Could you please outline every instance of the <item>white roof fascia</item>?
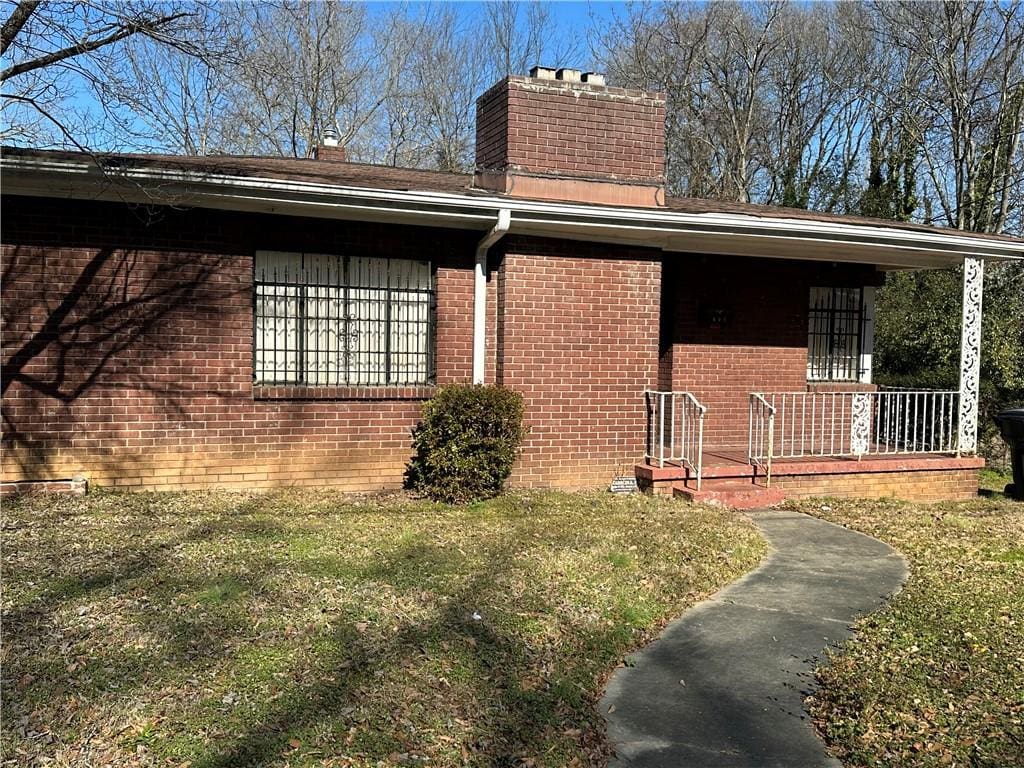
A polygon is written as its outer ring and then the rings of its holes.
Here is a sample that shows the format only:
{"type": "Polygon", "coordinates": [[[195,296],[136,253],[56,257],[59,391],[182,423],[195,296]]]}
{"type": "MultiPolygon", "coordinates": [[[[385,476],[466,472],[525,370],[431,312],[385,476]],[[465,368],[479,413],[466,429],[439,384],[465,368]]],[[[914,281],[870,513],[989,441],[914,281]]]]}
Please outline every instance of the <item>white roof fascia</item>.
{"type": "Polygon", "coordinates": [[[2,158],[4,193],[114,200],[258,211],[293,215],[387,221],[457,228],[488,229],[500,209],[512,210],[511,233],[628,244],[674,252],[728,253],[779,258],[850,261],[902,268],[943,267],[959,263],[965,257],[1024,260],[1024,241],[973,237],[957,231],[918,230],[860,224],[731,213],[690,213],[668,209],[641,209],[529,200],[498,196],[368,188],[160,168],[118,168],[101,170],[89,161],[50,160],[18,156],[2,158]]]}

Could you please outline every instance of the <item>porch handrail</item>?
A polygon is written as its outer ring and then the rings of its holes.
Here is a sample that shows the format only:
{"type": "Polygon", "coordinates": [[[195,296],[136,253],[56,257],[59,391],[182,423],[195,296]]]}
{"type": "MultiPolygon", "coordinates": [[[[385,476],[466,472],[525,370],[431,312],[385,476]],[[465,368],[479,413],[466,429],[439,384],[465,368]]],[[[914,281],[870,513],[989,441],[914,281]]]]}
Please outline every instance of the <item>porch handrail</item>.
{"type": "Polygon", "coordinates": [[[760,467],[765,471],[766,487],[770,487],[771,481],[771,468],[774,451],[774,440],[776,408],[761,393],[751,393],[748,411],[748,462],[755,467],[760,467]]]}
{"type": "Polygon", "coordinates": [[[664,467],[666,462],[688,467],[695,475],[696,489],[700,490],[702,481],[704,420],[707,408],[689,391],[669,391],[645,390],[644,394],[648,411],[647,442],[645,457],[646,463],[664,467]]]}
{"type": "Polygon", "coordinates": [[[959,390],[949,390],[893,388],[866,391],[848,390],[825,390],[751,393],[751,423],[750,428],[751,464],[757,465],[773,458],[830,457],[861,457],[868,455],[935,453],[957,454],[959,450],[957,429],[959,390]],[[759,424],[755,407],[755,399],[762,409],[770,406],[774,422],[766,435],[758,431],[765,424],[759,424]],[[771,442],[768,459],[764,455],[766,442],[771,442]]]}

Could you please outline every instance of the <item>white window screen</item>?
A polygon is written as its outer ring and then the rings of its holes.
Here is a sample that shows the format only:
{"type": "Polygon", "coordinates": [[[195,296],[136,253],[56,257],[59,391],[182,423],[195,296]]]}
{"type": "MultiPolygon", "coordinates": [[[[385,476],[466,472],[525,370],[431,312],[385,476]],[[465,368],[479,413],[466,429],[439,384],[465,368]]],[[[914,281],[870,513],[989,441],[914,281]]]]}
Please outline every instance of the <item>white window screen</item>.
{"type": "Polygon", "coordinates": [[[257,384],[345,385],[415,385],[432,381],[434,297],[430,262],[424,261],[261,251],[255,257],[255,339],[254,372],[257,384]]]}
{"type": "Polygon", "coordinates": [[[808,342],[808,379],[814,381],[858,381],[860,374],[864,316],[862,288],[813,287],[810,291],[808,342]]]}

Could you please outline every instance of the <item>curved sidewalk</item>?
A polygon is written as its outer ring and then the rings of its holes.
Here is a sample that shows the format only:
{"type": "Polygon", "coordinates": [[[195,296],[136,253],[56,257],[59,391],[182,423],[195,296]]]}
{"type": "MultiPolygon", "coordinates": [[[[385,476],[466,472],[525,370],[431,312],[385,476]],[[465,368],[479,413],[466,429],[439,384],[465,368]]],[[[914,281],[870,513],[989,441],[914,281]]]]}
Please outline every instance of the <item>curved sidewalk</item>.
{"type": "Polygon", "coordinates": [[[886,544],[836,525],[798,513],[781,510],[758,510],[748,513],[771,544],[772,552],[757,569],[687,612],[656,640],[630,658],[632,665],[616,670],[599,705],[608,721],[609,737],[617,753],[613,766],[690,768],[839,767],[838,761],[828,756],[803,708],[803,699],[813,687],[813,668],[827,647],[851,636],[849,625],[857,616],[876,610],[906,580],[906,561],[886,544]]]}

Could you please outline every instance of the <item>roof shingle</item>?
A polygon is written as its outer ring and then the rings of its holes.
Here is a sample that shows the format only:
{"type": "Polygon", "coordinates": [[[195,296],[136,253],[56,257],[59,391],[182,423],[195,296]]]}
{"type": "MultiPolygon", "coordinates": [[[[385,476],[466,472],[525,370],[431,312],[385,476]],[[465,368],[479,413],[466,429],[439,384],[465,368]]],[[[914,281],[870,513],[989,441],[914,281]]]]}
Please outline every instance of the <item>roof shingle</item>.
{"type": "MultiPolygon", "coordinates": [[[[7,156],[69,161],[90,159],[108,167],[160,168],[253,178],[261,178],[385,190],[436,192],[471,196],[494,193],[473,189],[471,174],[445,172],[356,163],[308,159],[226,155],[188,156],[153,154],[95,154],[58,150],[42,150],[3,146],[2,155],[7,156]]],[[[790,219],[876,227],[923,232],[944,230],[927,225],[798,209],[699,198],[666,197],[666,209],[693,214],[737,214],[769,219],[790,219]]],[[[1018,238],[1008,236],[965,232],[966,236],[1019,242],[1018,238]]]]}

